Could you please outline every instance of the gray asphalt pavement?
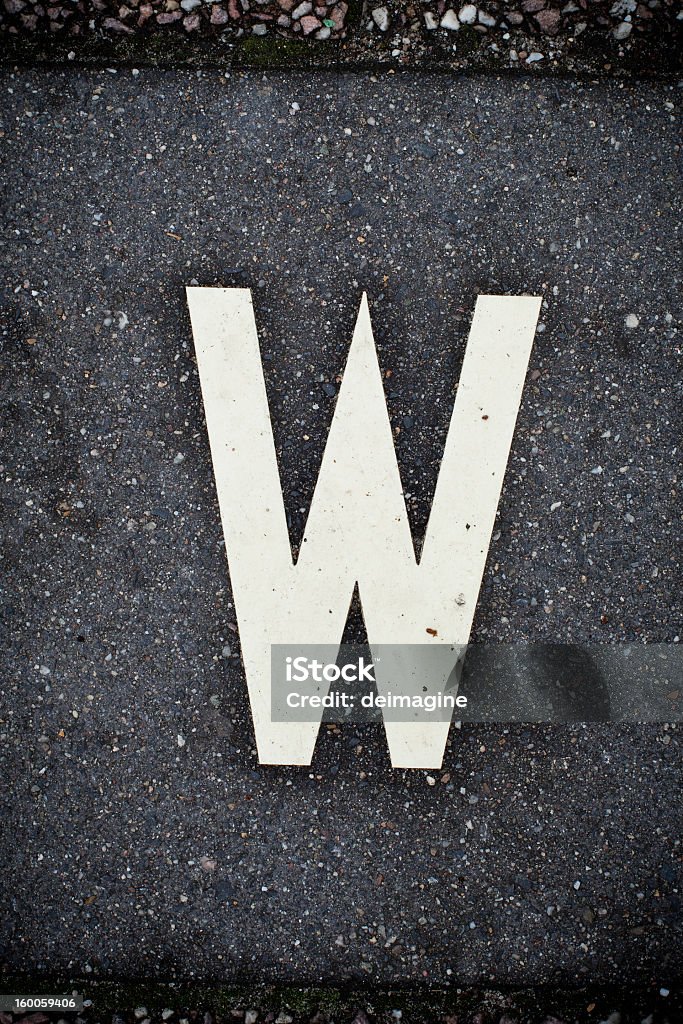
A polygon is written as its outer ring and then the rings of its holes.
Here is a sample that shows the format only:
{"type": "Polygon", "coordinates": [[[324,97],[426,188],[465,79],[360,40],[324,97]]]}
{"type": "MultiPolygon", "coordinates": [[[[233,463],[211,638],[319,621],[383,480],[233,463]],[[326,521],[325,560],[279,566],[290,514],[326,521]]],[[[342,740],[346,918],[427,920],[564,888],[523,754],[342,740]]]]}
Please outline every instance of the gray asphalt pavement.
{"type": "Polygon", "coordinates": [[[373,725],[323,729],[311,769],[260,767],[256,761],[184,288],[188,284],[252,287],[293,545],[300,539],[362,290],[367,290],[414,533],[424,530],[475,297],[481,293],[542,293],[545,298],[475,623],[474,640],[612,643],[627,640],[678,643],[682,613],[681,510],[680,188],[674,86],[483,78],[146,71],[70,71],[9,72],[3,77],[2,339],[4,667],[0,679],[0,776],[2,780],[0,955],[10,971],[64,971],[74,976],[454,985],[622,982],[673,988],[680,973],[680,730],[664,725],[454,727],[442,773],[391,771],[381,730],[373,725]]]}

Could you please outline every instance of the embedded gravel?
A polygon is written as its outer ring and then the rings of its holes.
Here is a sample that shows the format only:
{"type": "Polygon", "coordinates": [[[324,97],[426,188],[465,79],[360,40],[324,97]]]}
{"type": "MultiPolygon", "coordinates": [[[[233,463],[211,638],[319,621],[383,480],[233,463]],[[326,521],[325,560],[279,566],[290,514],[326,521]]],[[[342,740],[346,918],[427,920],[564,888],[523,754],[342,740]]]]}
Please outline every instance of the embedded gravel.
{"type": "Polygon", "coordinates": [[[391,771],[379,728],[323,729],[312,769],[259,767],[255,756],[184,288],[190,284],[252,287],[293,544],[300,538],[362,290],[367,289],[413,530],[423,532],[475,297],[479,292],[540,293],[545,299],[474,629],[476,640],[678,641],[682,609],[681,532],[680,200],[673,86],[479,78],[428,78],[69,70],[7,72],[2,80],[4,190],[2,243],[3,563],[6,648],[0,687],[0,773],[4,786],[0,952],[8,971],[61,971],[80,978],[145,977],[436,985],[622,982],[672,990],[680,972],[680,732],[674,726],[454,728],[442,773],[391,771]]]}

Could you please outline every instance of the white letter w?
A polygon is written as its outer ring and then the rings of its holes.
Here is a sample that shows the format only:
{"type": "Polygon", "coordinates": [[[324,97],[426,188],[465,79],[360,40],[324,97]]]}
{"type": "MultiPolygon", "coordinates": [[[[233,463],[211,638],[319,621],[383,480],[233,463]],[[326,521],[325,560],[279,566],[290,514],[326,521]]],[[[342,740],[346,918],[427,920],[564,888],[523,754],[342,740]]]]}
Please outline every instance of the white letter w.
{"type": "MultiPolygon", "coordinates": [[[[309,765],[319,729],[319,722],[273,722],[271,715],[271,644],[340,644],[354,588],[358,583],[369,644],[467,644],[486,559],[541,302],[539,297],[478,296],[421,557],[415,558],[366,299],[364,294],[297,562],[292,557],[250,290],[194,287],[187,290],[211,450],[259,758],[263,763],[309,765]]],[[[440,767],[450,722],[384,722],[392,764],[396,767],[440,767]]]]}

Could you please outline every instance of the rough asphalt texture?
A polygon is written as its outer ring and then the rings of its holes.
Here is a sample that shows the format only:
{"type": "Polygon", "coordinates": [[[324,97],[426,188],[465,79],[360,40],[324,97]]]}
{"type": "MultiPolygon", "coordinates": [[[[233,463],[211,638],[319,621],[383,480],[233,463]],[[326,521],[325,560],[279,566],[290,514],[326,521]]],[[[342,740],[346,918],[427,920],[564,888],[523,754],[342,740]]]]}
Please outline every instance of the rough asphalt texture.
{"type": "Polygon", "coordinates": [[[679,730],[665,725],[455,728],[441,773],[391,771],[380,728],[324,729],[311,770],[259,767],[255,756],[184,288],[188,284],[252,287],[293,545],[301,535],[362,290],[367,289],[413,530],[423,532],[476,293],[543,293],[545,300],[475,623],[475,640],[678,641],[681,621],[681,350],[676,318],[681,289],[674,87],[469,79],[320,76],[70,70],[4,76],[2,294],[4,668],[0,682],[4,819],[1,849],[0,948],[7,970],[89,977],[146,977],[437,985],[623,982],[674,989],[681,963],[679,730]]]}

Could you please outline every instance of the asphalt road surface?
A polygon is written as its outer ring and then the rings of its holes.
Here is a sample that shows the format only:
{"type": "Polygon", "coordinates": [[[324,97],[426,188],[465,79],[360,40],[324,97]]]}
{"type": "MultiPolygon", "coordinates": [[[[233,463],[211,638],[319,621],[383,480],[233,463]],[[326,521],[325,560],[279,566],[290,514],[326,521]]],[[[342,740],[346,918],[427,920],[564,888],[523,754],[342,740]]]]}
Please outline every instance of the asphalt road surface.
{"type": "Polygon", "coordinates": [[[9,970],[77,976],[393,984],[574,984],[585,979],[674,987],[680,970],[680,731],[668,725],[466,726],[453,729],[442,772],[392,771],[378,725],[323,729],[311,769],[261,767],[256,759],[184,289],[187,284],[252,287],[293,546],[299,543],[362,291],[367,291],[414,534],[423,533],[476,294],[541,292],[545,297],[474,627],[476,641],[678,642],[681,626],[681,386],[678,162],[674,86],[486,78],[279,74],[69,69],[7,73],[3,79],[2,325],[4,665],[0,682],[4,817],[0,854],[0,952],[9,970]]]}

